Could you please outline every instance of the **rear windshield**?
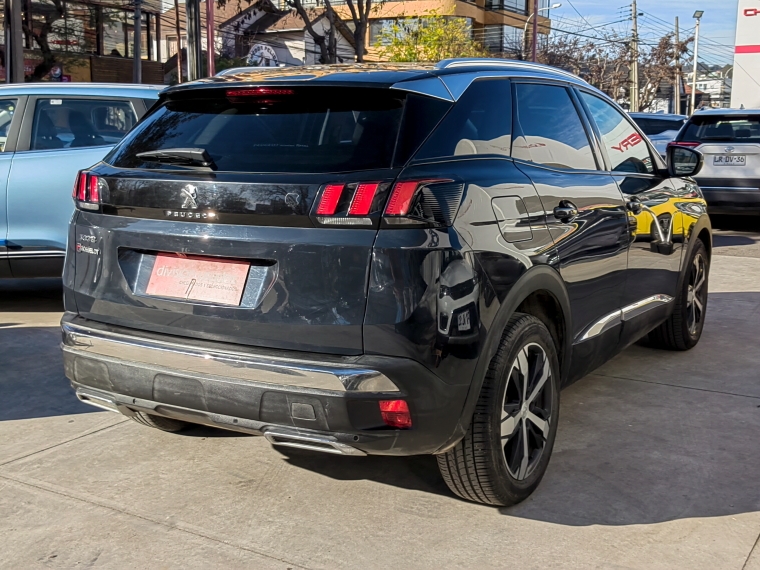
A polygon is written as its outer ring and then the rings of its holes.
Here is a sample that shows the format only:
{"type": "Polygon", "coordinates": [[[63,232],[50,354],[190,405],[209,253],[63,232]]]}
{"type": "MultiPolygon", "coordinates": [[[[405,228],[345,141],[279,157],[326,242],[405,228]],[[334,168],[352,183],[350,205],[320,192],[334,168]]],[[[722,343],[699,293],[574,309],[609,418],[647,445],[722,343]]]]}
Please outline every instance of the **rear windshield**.
{"type": "MultiPolygon", "coordinates": [[[[178,99],[167,101],[140,123],[106,159],[109,164],[122,168],[177,169],[176,165],[147,161],[137,157],[138,153],[176,148],[198,148],[206,150],[213,160],[217,171],[246,172],[283,172],[320,173],[388,168],[392,166],[407,97],[405,93],[388,89],[308,87],[257,88],[253,86],[246,91],[218,89],[178,95],[178,99]]],[[[408,155],[414,147],[421,143],[419,132],[410,133],[398,150],[408,155]]],[[[438,109],[424,127],[428,134],[448,108],[438,109]]]]}
{"type": "Polygon", "coordinates": [[[685,120],[683,119],[677,119],[651,118],[631,117],[647,136],[651,136],[660,134],[666,131],[680,130],[685,120]]]}
{"type": "Polygon", "coordinates": [[[681,140],[687,142],[760,142],[760,116],[735,116],[727,117],[715,116],[713,117],[694,117],[687,126],[681,140]]]}

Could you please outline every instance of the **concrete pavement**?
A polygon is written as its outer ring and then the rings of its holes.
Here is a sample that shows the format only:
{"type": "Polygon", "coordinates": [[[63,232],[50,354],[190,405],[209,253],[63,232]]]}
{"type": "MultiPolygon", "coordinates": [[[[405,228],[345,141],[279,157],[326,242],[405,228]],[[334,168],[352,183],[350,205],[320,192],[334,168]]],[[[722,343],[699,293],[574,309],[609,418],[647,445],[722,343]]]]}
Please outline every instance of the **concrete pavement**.
{"type": "Polygon", "coordinates": [[[78,403],[64,378],[59,350],[60,286],[54,282],[0,283],[0,568],[139,568],[451,568],[716,568],[760,570],[760,352],[757,341],[760,318],[760,232],[730,229],[716,232],[707,324],[701,344],[689,353],[668,353],[637,345],[563,392],[558,439],[547,476],[531,499],[512,509],[493,509],[456,500],[441,481],[433,458],[351,458],[272,449],[263,439],[198,427],[183,435],[163,433],[78,403]]]}

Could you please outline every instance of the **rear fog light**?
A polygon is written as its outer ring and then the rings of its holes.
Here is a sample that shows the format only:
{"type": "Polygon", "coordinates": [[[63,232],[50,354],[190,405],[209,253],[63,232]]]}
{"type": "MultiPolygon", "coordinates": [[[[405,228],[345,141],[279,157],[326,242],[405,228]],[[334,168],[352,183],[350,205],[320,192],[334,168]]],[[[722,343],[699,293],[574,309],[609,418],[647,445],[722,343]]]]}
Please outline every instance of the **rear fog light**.
{"type": "Polygon", "coordinates": [[[410,429],[412,426],[412,421],[407,402],[404,400],[381,400],[379,404],[382,419],[387,426],[399,429],[410,429]]]}

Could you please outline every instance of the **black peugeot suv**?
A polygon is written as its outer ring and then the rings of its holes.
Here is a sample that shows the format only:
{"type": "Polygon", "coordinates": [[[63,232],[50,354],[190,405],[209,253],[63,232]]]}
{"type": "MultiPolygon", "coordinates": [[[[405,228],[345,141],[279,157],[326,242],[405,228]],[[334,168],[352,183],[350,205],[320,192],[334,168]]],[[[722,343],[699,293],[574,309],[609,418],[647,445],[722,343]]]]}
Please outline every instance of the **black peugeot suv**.
{"type": "Polygon", "coordinates": [[[80,173],[73,192],[77,211],[71,222],[64,278],[63,350],[66,372],[79,399],[168,432],[199,423],[264,436],[273,444],[346,455],[436,455],[445,482],[459,497],[492,505],[516,504],[535,490],[547,468],[558,424],[559,391],[644,336],[653,347],[690,350],[700,339],[705,316],[712,231],[700,190],[690,177],[701,168],[701,154],[690,148],[671,148],[666,165],[631,120],[611,100],[573,75],[547,67],[503,60],[447,60],[433,66],[355,65],[250,71],[188,83],[164,91],[158,104],[99,165],[80,173]]]}

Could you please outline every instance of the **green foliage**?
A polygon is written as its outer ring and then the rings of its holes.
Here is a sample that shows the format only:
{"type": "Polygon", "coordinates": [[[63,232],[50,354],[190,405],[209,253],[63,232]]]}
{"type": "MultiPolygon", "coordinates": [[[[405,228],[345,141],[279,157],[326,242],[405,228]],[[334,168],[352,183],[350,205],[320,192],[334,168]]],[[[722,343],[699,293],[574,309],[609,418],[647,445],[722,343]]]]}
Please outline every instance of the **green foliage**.
{"type": "Polygon", "coordinates": [[[433,13],[417,18],[408,18],[396,20],[390,27],[382,31],[377,46],[381,48],[384,58],[393,62],[436,62],[446,58],[469,57],[481,57],[488,54],[483,46],[472,38],[471,31],[464,18],[447,16],[433,13]]]}

